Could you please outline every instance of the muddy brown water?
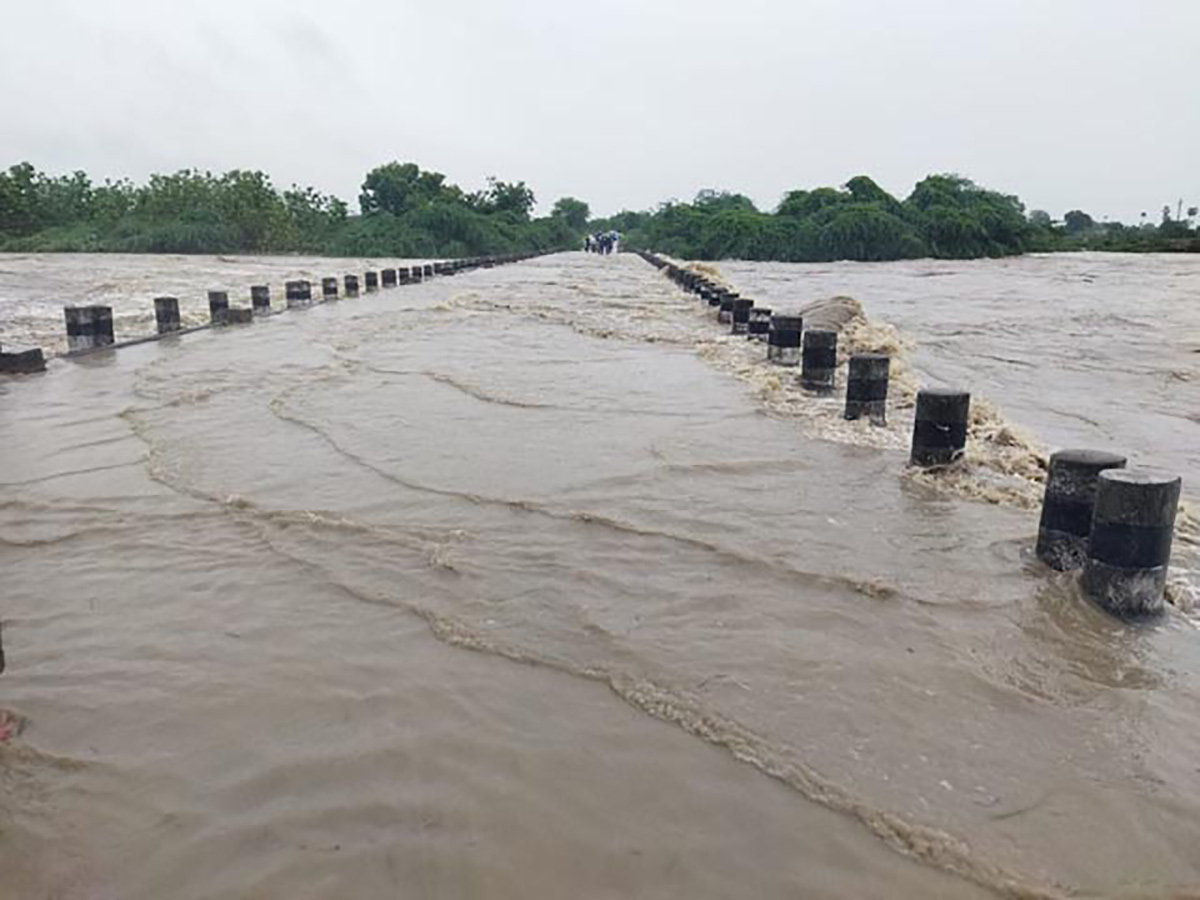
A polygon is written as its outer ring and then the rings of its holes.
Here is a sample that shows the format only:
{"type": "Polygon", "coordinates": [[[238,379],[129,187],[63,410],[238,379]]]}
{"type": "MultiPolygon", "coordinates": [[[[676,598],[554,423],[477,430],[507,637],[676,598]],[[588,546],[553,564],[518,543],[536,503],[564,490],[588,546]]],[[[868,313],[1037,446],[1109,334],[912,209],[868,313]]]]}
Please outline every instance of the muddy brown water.
{"type": "MultiPolygon", "coordinates": [[[[0,750],[0,896],[17,898],[590,897],[1200,897],[1200,633],[1185,607],[1152,627],[1123,627],[1088,605],[1069,576],[1051,575],[1027,555],[1037,524],[1027,461],[1047,445],[1113,446],[1197,481],[1194,341],[1200,264],[1176,257],[1038,257],[1006,262],[807,266],[724,263],[719,271],[749,295],[782,308],[838,293],[856,296],[872,321],[857,334],[899,342],[914,383],[967,382],[1021,440],[973,444],[974,466],[945,481],[912,475],[904,463],[911,412],[898,394],[887,429],[841,424],[833,401],[808,398],[756,359],[762,348],[721,335],[709,314],[638,258],[562,254],[75,360],[52,360],[48,374],[0,382],[0,563],[7,670],[0,680],[0,704],[26,726],[0,750]]],[[[0,258],[0,339],[49,341],[62,303],[96,297],[97,270],[121,328],[133,334],[155,293],[202,297],[208,288],[356,270],[352,262],[46,256],[0,258]]],[[[1177,554],[1176,591],[1186,599],[1193,581],[1190,547],[1177,554]]]]}

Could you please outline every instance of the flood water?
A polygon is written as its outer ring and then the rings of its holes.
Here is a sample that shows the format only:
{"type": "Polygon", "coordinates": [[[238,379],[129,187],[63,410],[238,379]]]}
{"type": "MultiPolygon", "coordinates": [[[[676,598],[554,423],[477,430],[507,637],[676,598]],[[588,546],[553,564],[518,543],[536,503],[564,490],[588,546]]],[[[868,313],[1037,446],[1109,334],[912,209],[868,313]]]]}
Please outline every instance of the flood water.
{"type": "MultiPolygon", "coordinates": [[[[993,262],[809,266],[726,263],[719,272],[749,296],[780,309],[844,293],[863,304],[843,346],[892,349],[897,372],[887,428],[840,421],[838,399],[811,399],[753,343],[725,336],[710,314],[637,257],[568,253],[317,306],[257,322],[50,364],[47,374],[0,381],[0,564],[7,671],[0,678],[0,704],[24,729],[0,745],[0,896],[17,898],[638,897],[1200,897],[1200,631],[1189,599],[1200,580],[1187,528],[1177,540],[1171,611],[1155,626],[1124,627],[1087,604],[1070,575],[1053,575],[1031,558],[1042,453],[1060,445],[1111,447],[1183,475],[1185,496],[1200,482],[1195,348],[1200,347],[1200,259],[1072,255],[993,262]],[[978,410],[967,462],[941,477],[913,474],[905,464],[914,385],[969,386],[978,410]]],[[[54,343],[63,302],[113,302],[119,335],[151,330],[150,296],[173,293],[201,308],[205,290],[271,279],[361,271],[368,263],[207,258],[0,256],[0,341],[54,343]]]]}

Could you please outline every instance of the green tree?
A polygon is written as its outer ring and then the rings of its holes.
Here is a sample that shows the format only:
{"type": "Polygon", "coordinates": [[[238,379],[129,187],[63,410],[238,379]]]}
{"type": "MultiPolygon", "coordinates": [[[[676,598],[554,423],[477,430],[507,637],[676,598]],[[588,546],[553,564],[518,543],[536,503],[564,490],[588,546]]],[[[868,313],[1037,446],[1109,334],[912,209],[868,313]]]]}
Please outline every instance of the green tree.
{"type": "Polygon", "coordinates": [[[556,201],[551,213],[551,217],[562,220],[574,233],[582,232],[587,226],[590,216],[590,210],[588,204],[572,197],[564,197],[556,201]]]}
{"type": "Polygon", "coordinates": [[[490,176],[488,182],[489,186],[485,193],[484,209],[493,212],[507,213],[523,220],[528,220],[536,201],[533,191],[522,181],[512,183],[502,181],[490,176]]]}
{"type": "Polygon", "coordinates": [[[1065,230],[1068,235],[1080,235],[1088,233],[1095,229],[1095,222],[1091,216],[1080,210],[1071,210],[1064,214],[1064,226],[1065,230]]]}
{"type": "Polygon", "coordinates": [[[918,183],[903,204],[905,216],[923,236],[933,255],[946,258],[972,258],[1022,253],[1031,231],[1022,203],[1014,196],[983,189],[967,179],[955,174],[930,175],[918,183]]]}
{"type": "Polygon", "coordinates": [[[273,249],[286,220],[285,208],[267,176],[263,172],[234,170],[223,175],[214,185],[214,205],[222,218],[233,230],[236,249],[262,251],[273,249]]]}
{"type": "Polygon", "coordinates": [[[819,235],[820,245],[828,259],[849,259],[863,261],[871,261],[917,257],[927,254],[927,248],[910,223],[887,210],[881,202],[850,203],[839,207],[822,229],[819,235]]]}
{"type": "Polygon", "coordinates": [[[867,203],[874,204],[881,209],[894,215],[899,215],[903,211],[900,202],[867,176],[861,175],[850,179],[845,185],[845,189],[855,203],[867,203]]]}
{"type": "Polygon", "coordinates": [[[437,199],[459,199],[461,195],[457,188],[446,187],[444,174],[422,170],[414,163],[391,162],[371,170],[364,179],[359,199],[362,215],[384,212],[394,215],[403,215],[437,199]]]}
{"type": "Polygon", "coordinates": [[[838,206],[851,201],[850,195],[829,187],[823,187],[812,190],[794,190],[785,195],[777,210],[777,215],[799,218],[806,218],[826,209],[838,206]]]}
{"type": "Polygon", "coordinates": [[[39,213],[37,190],[37,172],[29,162],[23,162],[12,166],[6,173],[0,173],[0,230],[13,235],[28,235],[37,230],[41,224],[39,213]]]}
{"type": "Polygon", "coordinates": [[[696,208],[708,213],[741,212],[756,213],[757,210],[752,200],[744,195],[721,190],[709,189],[703,189],[697,193],[692,205],[696,208]]]}

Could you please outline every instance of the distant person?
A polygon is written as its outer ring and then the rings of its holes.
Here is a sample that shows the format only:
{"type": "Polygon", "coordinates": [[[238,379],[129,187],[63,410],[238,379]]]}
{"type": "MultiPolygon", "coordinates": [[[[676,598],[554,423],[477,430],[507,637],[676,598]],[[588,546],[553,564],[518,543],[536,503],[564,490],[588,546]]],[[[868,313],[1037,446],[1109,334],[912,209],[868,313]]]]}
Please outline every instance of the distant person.
{"type": "Polygon", "coordinates": [[[593,248],[593,241],[592,236],[589,234],[585,235],[584,242],[584,248],[585,252],[591,252],[593,248]]]}

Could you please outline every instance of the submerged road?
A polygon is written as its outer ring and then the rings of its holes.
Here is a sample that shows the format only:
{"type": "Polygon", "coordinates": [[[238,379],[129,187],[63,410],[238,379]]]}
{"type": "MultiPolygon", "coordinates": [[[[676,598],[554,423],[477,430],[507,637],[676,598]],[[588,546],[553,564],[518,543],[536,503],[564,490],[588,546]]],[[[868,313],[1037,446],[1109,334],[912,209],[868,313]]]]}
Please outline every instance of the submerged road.
{"type": "Polygon", "coordinates": [[[8,669],[0,682],[0,703],[26,726],[0,749],[0,896],[35,898],[574,897],[1187,896],[1200,892],[1200,663],[1193,620],[1177,612],[1156,629],[1125,629],[1083,602],[1071,581],[1028,560],[1037,513],[1016,503],[987,503],[906,470],[904,410],[884,430],[842,425],[830,410],[790,398],[689,299],[638,258],[564,254],[316,307],[239,329],[198,334],[52,365],[47,375],[0,383],[0,562],[8,669]]]}

